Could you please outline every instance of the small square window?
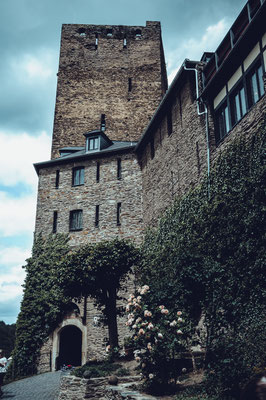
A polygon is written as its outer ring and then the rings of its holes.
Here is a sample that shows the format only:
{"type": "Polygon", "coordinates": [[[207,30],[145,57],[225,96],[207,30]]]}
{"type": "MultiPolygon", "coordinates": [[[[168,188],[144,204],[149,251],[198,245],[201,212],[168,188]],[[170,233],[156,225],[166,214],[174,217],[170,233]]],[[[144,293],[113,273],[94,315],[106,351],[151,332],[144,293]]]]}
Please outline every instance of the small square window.
{"type": "Polygon", "coordinates": [[[75,231],[82,230],[83,226],[83,214],[82,210],[73,210],[71,211],[70,212],[69,229],[71,231],[75,231]]]}
{"type": "Polygon", "coordinates": [[[77,168],[73,168],[72,179],[72,185],[75,186],[83,185],[84,183],[84,167],[75,167],[77,168]]]}

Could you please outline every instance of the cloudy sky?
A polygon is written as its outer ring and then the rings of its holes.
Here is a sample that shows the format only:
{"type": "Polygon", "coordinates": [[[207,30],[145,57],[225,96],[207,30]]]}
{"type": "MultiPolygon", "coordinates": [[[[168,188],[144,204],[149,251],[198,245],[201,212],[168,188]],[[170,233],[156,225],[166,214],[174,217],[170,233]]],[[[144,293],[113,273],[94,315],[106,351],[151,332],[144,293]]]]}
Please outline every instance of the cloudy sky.
{"type": "Polygon", "coordinates": [[[147,20],[161,20],[164,46],[169,79],[172,79],[185,58],[199,59],[204,51],[214,51],[219,43],[246,2],[242,0],[86,0],[0,0],[0,52],[1,56],[0,69],[0,319],[8,323],[15,322],[19,309],[22,293],[21,285],[25,276],[21,266],[25,264],[25,259],[30,256],[32,244],[36,203],[37,178],[32,163],[49,159],[56,88],[56,76],[58,65],[61,23],[132,25],[145,25],[147,20]]]}

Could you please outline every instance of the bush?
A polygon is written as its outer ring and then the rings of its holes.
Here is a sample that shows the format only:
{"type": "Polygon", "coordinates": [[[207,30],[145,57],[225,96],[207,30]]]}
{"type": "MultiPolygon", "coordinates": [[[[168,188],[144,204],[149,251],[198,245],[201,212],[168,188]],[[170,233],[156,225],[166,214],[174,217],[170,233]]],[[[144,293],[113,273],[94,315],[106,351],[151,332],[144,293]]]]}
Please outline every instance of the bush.
{"type": "Polygon", "coordinates": [[[139,367],[143,376],[145,377],[146,387],[152,393],[158,393],[171,390],[171,386],[176,382],[178,376],[182,374],[182,364],[180,365],[181,354],[188,348],[190,335],[190,325],[184,318],[183,313],[174,309],[168,310],[163,304],[154,304],[149,295],[149,287],[146,285],[138,289],[135,295],[131,294],[127,304],[128,318],[126,325],[130,327],[133,331],[134,349],[135,360],[139,363],[139,367]]]}
{"type": "Polygon", "coordinates": [[[121,364],[117,364],[106,361],[103,362],[99,361],[91,361],[93,362],[88,362],[83,366],[75,369],[72,373],[72,375],[74,375],[78,377],[83,377],[84,372],[86,371],[90,371],[90,376],[91,378],[102,377],[110,375],[115,371],[121,369],[121,364]]]}

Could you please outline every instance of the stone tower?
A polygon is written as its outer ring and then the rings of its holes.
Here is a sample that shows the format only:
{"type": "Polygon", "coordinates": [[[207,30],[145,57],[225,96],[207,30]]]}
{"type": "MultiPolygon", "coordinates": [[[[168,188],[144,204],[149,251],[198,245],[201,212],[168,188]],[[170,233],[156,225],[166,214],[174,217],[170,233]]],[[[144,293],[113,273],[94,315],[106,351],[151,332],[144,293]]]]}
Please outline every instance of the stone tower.
{"type": "Polygon", "coordinates": [[[68,24],[62,26],[61,45],[52,147],[52,159],[59,156],[58,149],[67,146],[83,146],[84,142],[83,134],[88,131],[102,129],[111,140],[137,141],[141,135],[167,89],[167,80],[164,56],[162,46],[160,22],[147,22],[145,26],[120,26],[84,25],[68,24]]]}

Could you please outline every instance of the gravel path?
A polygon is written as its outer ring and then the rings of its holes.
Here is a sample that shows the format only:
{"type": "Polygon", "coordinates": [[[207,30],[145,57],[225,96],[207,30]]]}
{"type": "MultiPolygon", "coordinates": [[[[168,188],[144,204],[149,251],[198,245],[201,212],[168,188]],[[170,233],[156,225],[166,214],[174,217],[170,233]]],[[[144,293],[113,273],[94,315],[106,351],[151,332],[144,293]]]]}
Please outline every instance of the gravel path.
{"type": "Polygon", "coordinates": [[[2,387],[3,393],[1,400],[11,399],[20,400],[56,400],[59,392],[61,372],[57,371],[58,372],[53,372],[45,373],[10,383],[2,387]]]}

